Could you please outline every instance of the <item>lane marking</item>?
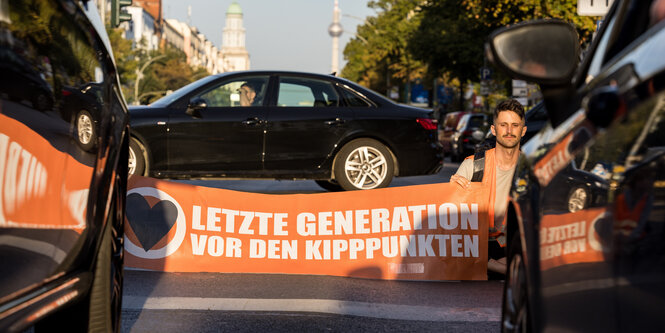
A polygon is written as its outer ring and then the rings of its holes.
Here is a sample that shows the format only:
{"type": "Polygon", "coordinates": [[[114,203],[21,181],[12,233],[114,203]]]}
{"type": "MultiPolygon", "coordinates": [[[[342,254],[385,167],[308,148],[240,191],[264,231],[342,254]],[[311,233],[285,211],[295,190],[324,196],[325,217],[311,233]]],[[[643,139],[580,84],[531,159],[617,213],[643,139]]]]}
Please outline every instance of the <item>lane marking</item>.
{"type": "Polygon", "coordinates": [[[501,311],[499,307],[470,307],[466,308],[454,307],[439,307],[404,305],[360,302],[320,299],[263,299],[241,298],[212,298],[190,297],[157,297],[123,296],[123,310],[193,310],[279,312],[301,312],[324,313],[343,315],[350,315],[375,318],[402,320],[431,321],[480,322],[489,322],[500,321],[501,311]]]}

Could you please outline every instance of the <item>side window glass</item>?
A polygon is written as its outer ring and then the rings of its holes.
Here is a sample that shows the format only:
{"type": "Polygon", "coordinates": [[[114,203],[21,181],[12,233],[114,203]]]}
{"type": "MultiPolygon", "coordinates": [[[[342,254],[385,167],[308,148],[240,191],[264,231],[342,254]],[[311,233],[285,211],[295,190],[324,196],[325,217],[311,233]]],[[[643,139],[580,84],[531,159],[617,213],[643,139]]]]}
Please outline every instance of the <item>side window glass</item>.
{"type": "Polygon", "coordinates": [[[259,76],[257,77],[247,77],[237,78],[230,81],[226,81],[219,85],[197,96],[206,101],[208,107],[236,107],[259,106],[263,105],[265,94],[267,88],[268,76],[259,76]]]}
{"type": "Polygon", "coordinates": [[[336,91],[330,82],[320,80],[303,78],[284,77],[280,78],[277,106],[282,107],[327,107],[339,105],[339,97],[336,91]]]}
{"type": "Polygon", "coordinates": [[[614,26],[615,18],[612,18],[608,25],[602,38],[597,46],[596,50],[593,55],[593,59],[592,59],[585,79],[585,83],[589,82],[598,75],[603,64],[603,60],[605,55],[610,36],[614,26]]]}
{"type": "Polygon", "coordinates": [[[369,107],[372,105],[364,99],[353,92],[348,90],[349,89],[341,88],[344,100],[346,101],[347,105],[351,106],[352,107],[369,107]]]}
{"type": "Polygon", "coordinates": [[[648,30],[651,24],[657,22],[650,22],[650,9],[651,1],[630,1],[632,2],[619,4],[624,13],[622,16],[614,15],[609,24],[595,52],[586,75],[585,82],[589,82],[596,77],[605,64],[610,61],[632,43],[648,30]]]}

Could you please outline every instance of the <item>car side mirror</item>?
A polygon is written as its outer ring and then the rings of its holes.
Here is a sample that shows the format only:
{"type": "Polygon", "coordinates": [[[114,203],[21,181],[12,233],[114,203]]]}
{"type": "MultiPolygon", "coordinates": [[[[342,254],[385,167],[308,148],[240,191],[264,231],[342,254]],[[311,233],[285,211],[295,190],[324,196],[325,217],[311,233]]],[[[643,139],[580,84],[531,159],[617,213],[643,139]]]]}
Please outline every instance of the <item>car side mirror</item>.
{"type": "Polygon", "coordinates": [[[555,85],[570,83],[579,62],[579,40],[575,28],[570,24],[557,20],[539,20],[516,24],[496,31],[491,34],[486,45],[486,52],[489,60],[513,77],[540,84],[555,85]]]}
{"type": "Polygon", "coordinates": [[[200,98],[195,98],[191,100],[190,101],[187,108],[185,113],[190,116],[197,118],[201,118],[201,114],[199,110],[207,108],[207,103],[205,99],[198,97],[200,98]]]}

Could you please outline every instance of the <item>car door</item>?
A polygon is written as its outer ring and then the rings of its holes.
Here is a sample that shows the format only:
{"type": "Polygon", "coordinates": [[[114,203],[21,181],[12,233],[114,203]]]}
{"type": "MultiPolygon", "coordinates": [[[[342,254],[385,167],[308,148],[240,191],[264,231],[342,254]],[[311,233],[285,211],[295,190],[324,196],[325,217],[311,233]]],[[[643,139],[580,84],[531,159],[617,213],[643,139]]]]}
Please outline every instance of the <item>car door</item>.
{"type": "Polygon", "coordinates": [[[593,77],[584,97],[587,102],[588,116],[592,119],[614,115],[608,127],[599,133],[594,141],[584,153],[587,171],[601,170],[609,182],[608,210],[611,214],[611,223],[604,232],[612,236],[608,253],[615,259],[613,268],[618,327],[618,331],[651,331],[660,329],[665,323],[661,310],[665,305],[665,200],[665,130],[665,60],[654,55],[665,53],[665,27],[662,22],[649,21],[650,1],[621,2],[617,8],[624,14],[614,19],[614,39],[609,41],[597,75],[590,70],[589,77],[593,77]]]}
{"type": "Polygon", "coordinates": [[[352,111],[341,103],[341,99],[333,83],[329,80],[299,76],[282,75],[277,78],[276,103],[270,107],[267,115],[265,153],[265,170],[274,173],[279,173],[283,172],[308,173],[319,171],[318,167],[329,157],[349,127],[352,120],[352,111]]]}
{"type": "Polygon", "coordinates": [[[584,110],[575,114],[561,126],[569,131],[555,147],[561,144],[565,151],[553,148],[548,155],[564,156],[567,152],[579,169],[599,176],[596,181],[586,181],[589,191],[581,199],[574,194],[576,182],[555,182],[556,178],[570,168],[564,168],[554,175],[554,180],[542,188],[541,198],[558,193],[564,198],[559,209],[552,207],[542,213],[540,228],[540,255],[545,327],[561,329],[569,327],[584,331],[651,331],[663,325],[662,309],[665,304],[664,226],[663,181],[665,137],[665,61],[653,57],[665,51],[665,31],[662,24],[649,27],[648,1],[618,1],[596,46],[581,75],[578,98],[584,110]],[[582,209],[573,213],[564,213],[571,200],[583,202],[582,209]],[[573,239],[587,239],[576,247],[573,239]]]}
{"type": "Polygon", "coordinates": [[[186,97],[188,99],[187,108],[173,108],[170,114],[168,128],[168,164],[171,171],[193,175],[219,175],[227,173],[240,174],[260,172],[262,159],[265,110],[263,106],[269,77],[265,75],[252,75],[250,76],[237,76],[217,81],[194,94],[186,97]],[[252,101],[248,101],[246,94],[253,89],[252,101]]]}

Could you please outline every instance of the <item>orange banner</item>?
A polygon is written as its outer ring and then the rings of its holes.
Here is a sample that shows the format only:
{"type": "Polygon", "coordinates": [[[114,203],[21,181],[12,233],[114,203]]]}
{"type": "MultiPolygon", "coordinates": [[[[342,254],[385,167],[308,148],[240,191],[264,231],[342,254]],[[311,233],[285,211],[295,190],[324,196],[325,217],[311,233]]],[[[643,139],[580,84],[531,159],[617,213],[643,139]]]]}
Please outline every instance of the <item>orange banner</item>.
{"type": "MultiPolygon", "coordinates": [[[[52,229],[71,229],[80,233],[86,226],[86,211],[89,189],[93,168],[78,161],[68,153],[56,149],[52,143],[22,123],[1,113],[0,116],[0,227],[52,229]]],[[[40,123],[54,126],[43,130],[59,133],[63,127],[67,129],[69,124],[65,122],[60,123],[44,114],[27,109],[23,110],[33,118],[44,118],[40,123]]],[[[64,148],[70,145],[68,136],[59,137],[54,136],[53,140],[62,140],[64,148]]]]}
{"type": "Polygon", "coordinates": [[[471,189],[464,190],[453,184],[446,183],[337,193],[276,195],[250,193],[204,187],[135,176],[129,179],[125,244],[127,267],[174,272],[275,273],[328,275],[387,279],[424,280],[486,280],[488,219],[487,214],[488,189],[474,182],[471,189]]]}
{"type": "Polygon", "coordinates": [[[578,263],[598,262],[604,260],[603,249],[603,242],[597,231],[599,225],[608,214],[605,208],[599,208],[558,215],[544,215],[541,222],[540,237],[540,261],[541,271],[564,265],[578,263]]]}

